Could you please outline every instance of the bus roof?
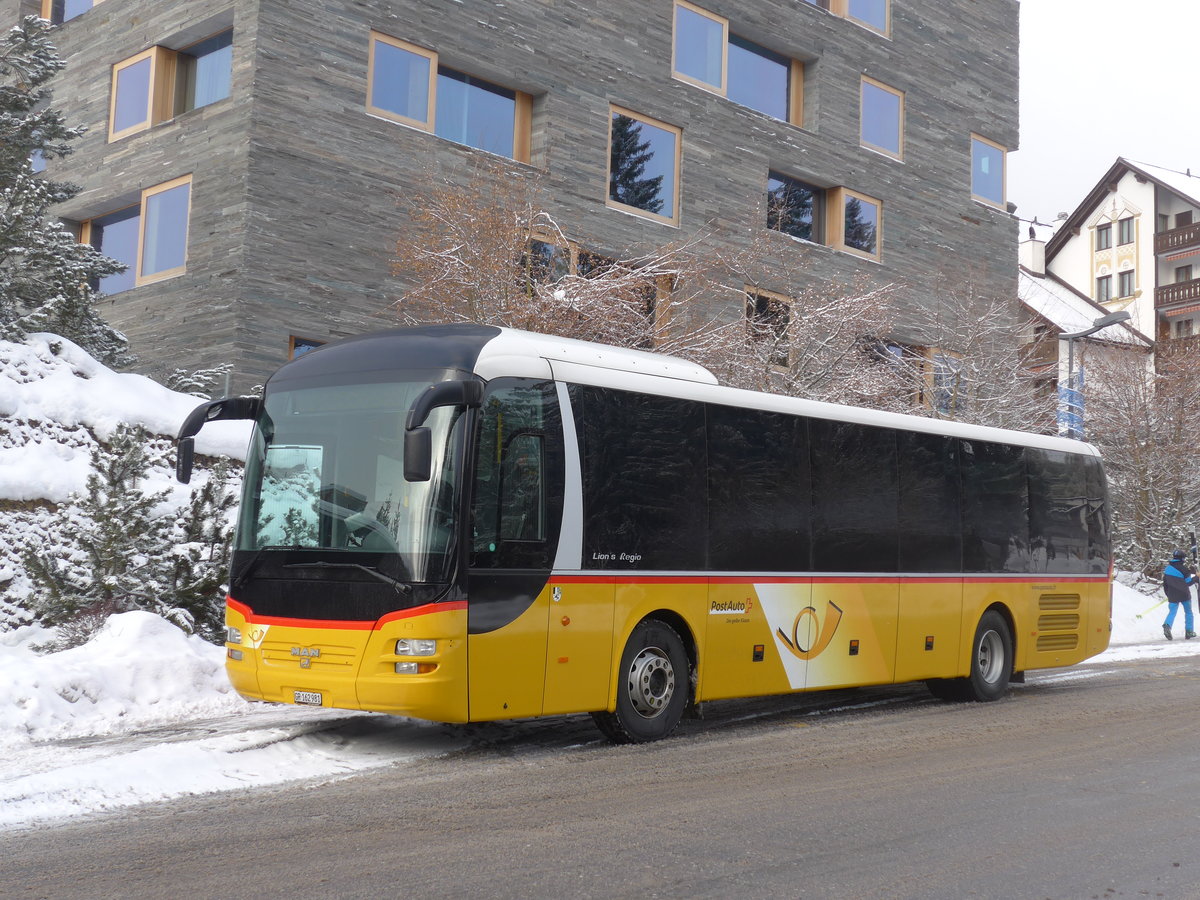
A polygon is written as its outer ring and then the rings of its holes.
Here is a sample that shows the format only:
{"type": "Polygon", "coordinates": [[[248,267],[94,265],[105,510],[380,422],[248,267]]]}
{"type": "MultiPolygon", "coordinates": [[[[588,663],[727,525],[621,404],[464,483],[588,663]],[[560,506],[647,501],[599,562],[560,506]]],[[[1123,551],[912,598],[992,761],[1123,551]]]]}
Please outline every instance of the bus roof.
{"type": "Polygon", "coordinates": [[[722,386],[704,366],[671,356],[498,327],[464,323],[379,331],[324,345],[283,366],[269,381],[276,386],[293,379],[385,369],[422,368],[471,372],[486,380],[502,377],[535,378],[669,396],[702,402],[964,438],[1099,456],[1097,450],[1083,441],[834,404],[722,386]]]}

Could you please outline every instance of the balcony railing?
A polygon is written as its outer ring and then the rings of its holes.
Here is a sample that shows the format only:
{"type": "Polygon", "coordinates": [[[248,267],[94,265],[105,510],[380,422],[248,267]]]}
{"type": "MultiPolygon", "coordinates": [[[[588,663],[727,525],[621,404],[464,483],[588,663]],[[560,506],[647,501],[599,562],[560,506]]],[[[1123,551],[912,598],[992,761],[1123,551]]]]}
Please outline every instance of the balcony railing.
{"type": "Polygon", "coordinates": [[[1159,308],[1187,301],[1200,301],[1200,278],[1174,283],[1155,288],[1155,308],[1159,308]]]}
{"type": "Polygon", "coordinates": [[[1195,247],[1200,247],[1200,223],[1193,224],[1161,232],[1155,235],[1155,253],[1160,255],[1195,247]]]}

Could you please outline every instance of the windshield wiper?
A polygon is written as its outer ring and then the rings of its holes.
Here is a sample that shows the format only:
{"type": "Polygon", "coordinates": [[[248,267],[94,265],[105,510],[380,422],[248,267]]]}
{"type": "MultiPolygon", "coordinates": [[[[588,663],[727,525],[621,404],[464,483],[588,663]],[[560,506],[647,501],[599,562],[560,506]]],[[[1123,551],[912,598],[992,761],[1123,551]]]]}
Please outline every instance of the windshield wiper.
{"type": "Polygon", "coordinates": [[[264,551],[271,550],[291,550],[304,549],[296,545],[264,545],[256,549],[251,557],[230,580],[230,589],[239,587],[246,581],[251,573],[260,563],[264,551]]]}
{"type": "Polygon", "coordinates": [[[413,591],[411,585],[396,579],[382,572],[377,568],[357,563],[345,563],[322,561],[307,562],[286,564],[281,567],[286,569],[297,568],[353,569],[362,571],[377,579],[393,586],[397,593],[409,594],[413,591]]]}

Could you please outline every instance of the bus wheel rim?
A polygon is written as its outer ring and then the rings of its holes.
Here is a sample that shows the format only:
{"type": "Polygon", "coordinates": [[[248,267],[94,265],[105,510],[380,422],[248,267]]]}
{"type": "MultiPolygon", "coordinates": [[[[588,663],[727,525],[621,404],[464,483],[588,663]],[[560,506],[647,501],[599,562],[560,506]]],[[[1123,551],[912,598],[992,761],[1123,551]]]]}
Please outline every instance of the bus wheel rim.
{"type": "Polygon", "coordinates": [[[1001,678],[1005,662],[1005,655],[1003,642],[999,634],[994,630],[988,630],[981,637],[978,648],[978,670],[982,679],[989,684],[997,682],[1001,678]]]}
{"type": "Polygon", "coordinates": [[[651,718],[660,714],[668,705],[673,695],[675,687],[675,674],[669,658],[664,651],[655,647],[641,649],[630,665],[628,683],[628,694],[634,708],[642,717],[651,718]]]}

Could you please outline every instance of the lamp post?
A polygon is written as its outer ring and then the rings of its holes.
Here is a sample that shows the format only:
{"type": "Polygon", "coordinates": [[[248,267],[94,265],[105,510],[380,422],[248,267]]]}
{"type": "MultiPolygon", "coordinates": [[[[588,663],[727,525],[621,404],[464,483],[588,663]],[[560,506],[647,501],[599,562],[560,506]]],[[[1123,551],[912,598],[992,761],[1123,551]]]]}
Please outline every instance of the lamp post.
{"type": "Polygon", "coordinates": [[[1063,399],[1068,408],[1066,416],[1067,437],[1083,440],[1083,400],[1081,391],[1076,387],[1074,360],[1074,343],[1076,339],[1087,337],[1111,325],[1131,319],[1129,311],[1120,311],[1105,315],[1094,320],[1091,326],[1081,331],[1072,333],[1060,333],[1059,338],[1068,342],[1068,370],[1067,387],[1063,399]]]}

